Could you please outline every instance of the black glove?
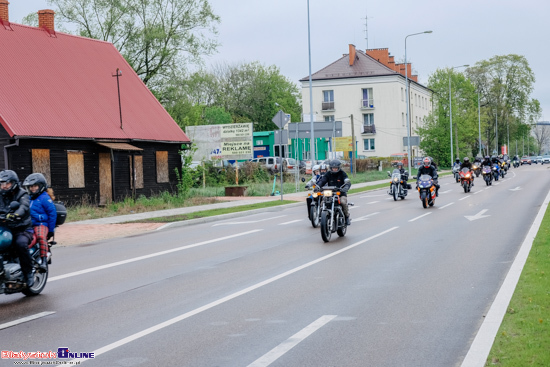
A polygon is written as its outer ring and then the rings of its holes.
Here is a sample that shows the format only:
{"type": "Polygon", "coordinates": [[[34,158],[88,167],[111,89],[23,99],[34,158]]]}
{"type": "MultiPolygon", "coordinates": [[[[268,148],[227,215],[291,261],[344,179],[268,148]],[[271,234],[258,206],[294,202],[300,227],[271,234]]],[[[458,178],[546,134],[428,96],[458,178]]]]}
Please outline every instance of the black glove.
{"type": "Polygon", "coordinates": [[[49,239],[53,238],[54,234],[54,232],[49,232],[47,235],[47,240],[51,240],[49,239]]]}
{"type": "Polygon", "coordinates": [[[20,218],[20,216],[14,213],[9,213],[6,215],[6,219],[14,221],[20,218]]]}

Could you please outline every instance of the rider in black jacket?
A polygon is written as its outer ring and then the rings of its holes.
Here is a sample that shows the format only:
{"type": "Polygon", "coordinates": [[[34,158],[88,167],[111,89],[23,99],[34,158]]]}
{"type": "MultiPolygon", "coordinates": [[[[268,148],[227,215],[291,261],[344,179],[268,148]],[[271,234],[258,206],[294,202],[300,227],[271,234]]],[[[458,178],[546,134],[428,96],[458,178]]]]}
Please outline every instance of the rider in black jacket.
{"type": "Polygon", "coordinates": [[[464,157],[463,162],[460,167],[460,170],[464,169],[462,168],[467,168],[472,172],[471,176],[472,186],[474,186],[474,179],[472,163],[470,161],[468,157],[464,157]]]}
{"type": "Polygon", "coordinates": [[[21,269],[25,276],[26,282],[29,288],[33,286],[34,282],[34,277],[32,259],[27,248],[33,237],[33,232],[32,223],[30,215],[30,198],[27,192],[21,188],[17,174],[11,170],[5,170],[0,173],[0,191],[1,195],[0,204],[0,212],[9,213],[5,216],[9,220],[5,223],[11,231],[13,236],[12,244],[19,258],[21,269]],[[10,214],[10,204],[15,201],[19,203],[19,208],[10,214]]]}
{"type": "Polygon", "coordinates": [[[351,186],[351,182],[348,177],[346,173],[340,168],[341,162],[335,159],[330,162],[329,166],[329,170],[318,182],[318,188],[320,189],[326,185],[341,188],[340,202],[346,219],[346,224],[349,226],[351,223],[347,200],[347,192],[351,186]]]}
{"type": "Polygon", "coordinates": [[[438,196],[438,191],[440,187],[438,184],[438,176],[436,168],[430,163],[432,163],[430,158],[426,156],[423,160],[423,165],[418,169],[417,178],[418,178],[422,175],[428,175],[432,177],[434,181],[434,185],[436,188],[436,196],[438,196]]]}

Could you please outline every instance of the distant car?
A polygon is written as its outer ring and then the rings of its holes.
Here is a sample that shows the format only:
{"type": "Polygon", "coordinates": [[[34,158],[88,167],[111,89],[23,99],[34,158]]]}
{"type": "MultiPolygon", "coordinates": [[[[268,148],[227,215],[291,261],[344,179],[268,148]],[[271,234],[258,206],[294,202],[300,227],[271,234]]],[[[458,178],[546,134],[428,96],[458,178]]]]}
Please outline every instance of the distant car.
{"type": "Polygon", "coordinates": [[[549,164],[550,162],[550,155],[545,155],[543,156],[542,157],[542,163],[540,164],[546,164],[544,163],[549,164]]]}
{"type": "MultiPolygon", "coordinates": [[[[271,173],[275,173],[279,171],[280,170],[281,158],[279,157],[261,157],[259,158],[255,158],[250,160],[250,162],[254,163],[258,163],[264,166],[271,173]]],[[[283,163],[283,171],[286,171],[285,166],[283,163]]]]}
{"type": "Polygon", "coordinates": [[[295,173],[299,168],[299,167],[295,159],[293,158],[283,158],[283,163],[285,167],[286,165],[286,170],[290,172],[295,173]]]}
{"type": "Polygon", "coordinates": [[[526,156],[522,157],[520,161],[521,165],[527,164],[531,165],[532,163],[532,161],[530,157],[526,156]]]}
{"type": "Polygon", "coordinates": [[[535,162],[536,164],[541,163],[541,164],[543,163],[543,159],[542,156],[538,156],[535,158],[535,162]]]}

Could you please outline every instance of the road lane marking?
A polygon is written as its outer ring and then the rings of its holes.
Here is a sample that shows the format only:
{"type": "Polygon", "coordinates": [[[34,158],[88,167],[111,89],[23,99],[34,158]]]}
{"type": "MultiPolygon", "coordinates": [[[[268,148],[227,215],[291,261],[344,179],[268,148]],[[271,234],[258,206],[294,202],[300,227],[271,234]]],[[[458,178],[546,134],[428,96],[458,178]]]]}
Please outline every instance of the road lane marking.
{"type": "Polygon", "coordinates": [[[439,208],[439,209],[443,209],[449,206],[454,204],[454,202],[452,202],[450,203],[445,205],[439,208]]]}
{"type": "Polygon", "coordinates": [[[213,226],[233,225],[238,224],[248,224],[257,223],[274,219],[284,217],[287,215],[281,215],[279,216],[271,217],[263,219],[247,221],[231,222],[227,222],[215,224],[213,226]]]}
{"type": "Polygon", "coordinates": [[[360,198],[364,198],[377,197],[384,196],[387,194],[381,194],[377,195],[368,195],[360,196],[360,198]]]}
{"type": "Polygon", "coordinates": [[[378,203],[380,201],[375,201],[367,203],[367,205],[378,203]]]}
{"type": "MultiPolygon", "coordinates": [[[[190,311],[136,333],[107,345],[98,349],[93,352],[96,359],[100,355],[153,333],[167,327],[224,303],[281,279],[333,257],[386,234],[399,228],[397,225],[384,231],[362,240],[341,249],[297,267],[246,288],[190,311]]],[[[73,360],[83,363],[88,359],[84,359],[73,360]]],[[[67,361],[68,364],[73,361],[67,361]]]]}
{"type": "Polygon", "coordinates": [[[464,200],[469,198],[471,196],[468,196],[464,197],[460,199],[459,200],[459,201],[464,200]]]}
{"type": "Polygon", "coordinates": [[[218,238],[176,248],[147,255],[141,256],[99,266],[65,274],[49,278],[48,281],[51,282],[88,273],[122,265],[155,257],[200,246],[217,242],[250,234],[258,232],[264,229],[258,229],[218,238]]]}
{"type": "Polygon", "coordinates": [[[447,190],[445,191],[440,192],[442,193],[442,194],[451,192],[454,190],[447,190]]]}
{"type": "Polygon", "coordinates": [[[410,220],[408,221],[411,222],[416,221],[416,220],[421,218],[423,217],[431,214],[431,212],[424,214],[410,220]]]}
{"type": "Polygon", "coordinates": [[[296,220],[293,220],[288,222],[280,223],[278,224],[281,225],[285,225],[293,223],[303,221],[300,219],[296,220]]]}
{"type": "Polygon", "coordinates": [[[476,191],[475,193],[474,191],[474,195],[482,192],[483,191],[476,191]]]}
{"type": "Polygon", "coordinates": [[[463,367],[484,366],[496,336],[506,312],[527,259],[532,247],[533,242],[538,232],[550,201],[550,191],[543,202],[536,217],[525,238],[502,284],[472,343],[468,352],[461,365],[463,367]]]}
{"type": "Polygon", "coordinates": [[[374,215],[379,214],[379,212],[375,212],[373,213],[356,218],[352,218],[352,220],[356,222],[359,221],[367,220],[368,218],[369,217],[374,215]]]}
{"type": "Polygon", "coordinates": [[[52,311],[46,311],[33,315],[32,315],[22,318],[9,322],[8,323],[0,324],[0,330],[4,329],[23,323],[30,321],[47,316],[56,313],[52,311]]]}
{"type": "Polygon", "coordinates": [[[310,324],[300,331],[292,336],[252,363],[247,366],[249,367],[264,367],[268,366],[290,350],[329,322],[334,319],[338,315],[324,315],[310,324]]]}

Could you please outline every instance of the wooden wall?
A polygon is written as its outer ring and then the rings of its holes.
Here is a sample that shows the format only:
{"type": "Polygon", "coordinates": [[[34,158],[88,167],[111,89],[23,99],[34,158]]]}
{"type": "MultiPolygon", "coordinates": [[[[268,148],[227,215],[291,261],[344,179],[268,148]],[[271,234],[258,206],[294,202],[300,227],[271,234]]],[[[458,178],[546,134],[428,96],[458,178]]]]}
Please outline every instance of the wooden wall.
{"type": "MultiPolygon", "coordinates": [[[[111,150],[91,141],[51,139],[20,139],[20,146],[8,148],[9,168],[15,171],[22,182],[33,171],[32,162],[32,149],[50,149],[50,163],[51,185],[55,192],[57,199],[69,204],[84,202],[99,205],[100,180],[99,175],[99,153],[107,153],[111,154],[111,150]],[[84,160],[84,188],[69,188],[68,151],[82,152],[84,160]]],[[[114,200],[119,201],[132,195],[129,155],[135,154],[143,156],[143,188],[136,190],[137,196],[143,195],[147,197],[164,191],[175,192],[177,182],[175,168],[181,169],[180,147],[179,143],[130,142],[130,144],[144,150],[138,152],[126,151],[113,151],[114,160],[113,164],[114,177],[112,181],[114,188],[114,200]],[[157,183],[156,151],[168,151],[169,183],[157,183]]],[[[0,145],[1,152],[4,145],[0,145]]]]}

